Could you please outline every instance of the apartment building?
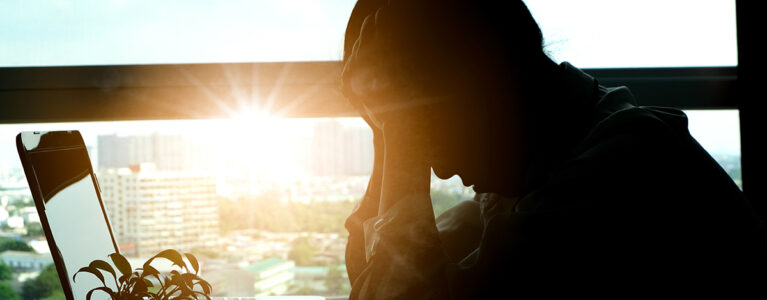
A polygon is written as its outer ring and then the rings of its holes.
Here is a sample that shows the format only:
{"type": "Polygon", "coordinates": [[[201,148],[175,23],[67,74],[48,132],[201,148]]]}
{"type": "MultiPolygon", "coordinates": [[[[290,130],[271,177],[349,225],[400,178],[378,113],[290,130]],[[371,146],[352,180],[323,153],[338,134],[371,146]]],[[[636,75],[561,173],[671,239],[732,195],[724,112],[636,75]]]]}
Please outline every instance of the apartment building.
{"type": "Polygon", "coordinates": [[[158,171],[152,164],[143,164],[128,168],[102,170],[98,176],[104,201],[116,239],[125,254],[140,257],[152,256],[162,250],[171,248],[186,251],[196,248],[208,248],[216,245],[219,235],[219,217],[216,196],[216,181],[214,176],[191,172],[158,171]]]}

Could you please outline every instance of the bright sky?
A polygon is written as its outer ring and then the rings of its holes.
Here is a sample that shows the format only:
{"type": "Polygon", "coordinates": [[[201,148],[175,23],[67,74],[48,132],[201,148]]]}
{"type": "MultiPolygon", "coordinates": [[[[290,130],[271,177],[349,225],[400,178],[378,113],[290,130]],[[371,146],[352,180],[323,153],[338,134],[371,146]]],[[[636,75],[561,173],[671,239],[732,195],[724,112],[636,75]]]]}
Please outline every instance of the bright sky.
{"type": "Polygon", "coordinates": [[[689,110],[685,111],[689,119],[689,123],[688,127],[691,134],[705,149],[711,153],[734,155],[740,155],[740,132],[739,115],[738,110],[689,110]]]}
{"type": "Polygon", "coordinates": [[[0,4],[0,66],[136,64],[225,62],[248,62],[338,60],[341,56],[344,29],[355,0],[236,0],[232,1],[144,0],[2,0],[0,4]]]}
{"type": "Polygon", "coordinates": [[[737,49],[735,7],[735,0],[541,0],[525,0],[529,8],[541,27],[550,54],[558,61],[568,61],[581,68],[699,66],[737,66],[737,49]]]}
{"type": "MultiPolygon", "coordinates": [[[[0,66],[136,64],[220,62],[247,62],[337,60],[341,57],[345,26],[355,0],[233,0],[228,1],[148,0],[0,0],[0,66]]],[[[527,4],[543,30],[550,53],[558,61],[566,60],[582,68],[661,66],[729,66],[737,64],[735,0],[526,0],[527,4]]]]}

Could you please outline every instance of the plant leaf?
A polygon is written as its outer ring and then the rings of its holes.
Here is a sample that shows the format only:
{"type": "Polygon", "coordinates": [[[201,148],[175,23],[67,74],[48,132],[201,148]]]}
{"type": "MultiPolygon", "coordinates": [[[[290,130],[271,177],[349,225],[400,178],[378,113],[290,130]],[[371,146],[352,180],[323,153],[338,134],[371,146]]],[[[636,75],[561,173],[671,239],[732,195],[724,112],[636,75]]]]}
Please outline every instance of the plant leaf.
{"type": "Polygon", "coordinates": [[[121,283],[125,283],[129,279],[131,274],[125,274],[121,276],[118,279],[119,282],[121,283]]]}
{"type": "Polygon", "coordinates": [[[75,277],[81,272],[85,272],[90,273],[94,275],[101,281],[104,286],[105,284],[104,277],[103,275],[98,269],[90,267],[83,267],[79,270],[73,276],[73,281],[76,281],[75,277]]]}
{"type": "Polygon", "coordinates": [[[89,267],[106,271],[111,274],[113,278],[117,278],[114,270],[110,264],[102,260],[94,260],[94,261],[90,263],[89,267]]]}
{"type": "Polygon", "coordinates": [[[199,280],[199,276],[198,278],[195,274],[187,273],[186,273],[180,275],[183,280],[185,281],[186,285],[193,289],[194,285],[194,281],[195,279],[199,280]]]}
{"type": "Polygon", "coordinates": [[[155,258],[161,257],[166,259],[172,262],[173,264],[186,269],[185,263],[183,260],[182,255],[179,251],[172,249],[169,249],[162,251],[153,257],[148,260],[144,265],[144,267],[148,266],[155,258]]]}
{"type": "Polygon", "coordinates": [[[195,274],[198,274],[199,272],[199,265],[198,261],[195,256],[191,253],[186,253],[184,254],[189,261],[190,262],[195,274]]]}
{"type": "Polygon", "coordinates": [[[210,295],[212,292],[212,287],[208,282],[204,280],[200,280],[198,283],[202,288],[206,295],[210,295]]]}
{"type": "Polygon", "coordinates": [[[204,299],[211,300],[210,296],[208,294],[210,293],[205,293],[197,291],[192,292],[195,294],[194,298],[196,299],[200,299],[196,296],[198,295],[202,295],[202,296],[206,298],[204,299]]]}
{"type": "Polygon", "coordinates": [[[182,289],[181,291],[181,295],[178,297],[183,299],[187,299],[194,293],[191,290],[187,289],[182,289]]]}
{"type": "Polygon", "coordinates": [[[153,299],[157,299],[158,297],[157,295],[150,292],[140,292],[142,293],[137,293],[131,296],[134,297],[135,297],[136,300],[153,299]]]}
{"type": "Polygon", "coordinates": [[[160,272],[152,266],[146,265],[142,273],[143,273],[141,277],[145,277],[151,275],[156,275],[160,274],[160,272]]]}
{"type": "Polygon", "coordinates": [[[143,278],[142,278],[144,282],[147,287],[152,287],[154,286],[150,280],[143,278]]]}
{"type": "Polygon", "coordinates": [[[175,279],[181,276],[181,273],[179,271],[175,270],[171,270],[170,274],[172,275],[171,278],[174,279],[175,279]]]}
{"type": "Polygon", "coordinates": [[[128,261],[125,257],[118,253],[114,253],[109,255],[109,256],[114,263],[114,264],[122,275],[131,274],[133,269],[128,261]]]}
{"type": "Polygon", "coordinates": [[[105,292],[110,295],[110,296],[113,300],[115,297],[115,293],[110,289],[106,287],[98,287],[89,291],[86,295],[86,299],[89,300],[91,299],[93,293],[97,291],[101,291],[105,292]]]}
{"type": "Polygon", "coordinates": [[[140,278],[135,278],[137,279],[134,284],[131,294],[136,293],[140,293],[145,292],[147,291],[147,287],[144,281],[145,280],[137,280],[140,278]]]}

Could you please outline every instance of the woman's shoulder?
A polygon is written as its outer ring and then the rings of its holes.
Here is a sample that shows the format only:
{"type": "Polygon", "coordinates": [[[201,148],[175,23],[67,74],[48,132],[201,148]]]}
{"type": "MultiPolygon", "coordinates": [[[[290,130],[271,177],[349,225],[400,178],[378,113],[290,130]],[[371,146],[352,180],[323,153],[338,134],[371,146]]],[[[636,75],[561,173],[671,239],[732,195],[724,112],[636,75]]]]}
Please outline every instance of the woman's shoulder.
{"type": "Polygon", "coordinates": [[[598,99],[592,111],[590,128],[568,157],[551,170],[544,182],[521,201],[517,210],[541,210],[583,207],[587,208],[597,203],[621,203],[618,199],[638,199],[657,192],[685,188],[680,184],[675,186],[673,182],[682,183],[682,179],[676,179],[672,177],[689,175],[704,176],[706,174],[690,174],[692,164],[711,164],[713,160],[705,160],[707,153],[699,147],[688,131],[686,115],[680,110],[673,108],[638,106],[628,87],[607,88],[600,86],[597,95],[598,99]],[[702,158],[693,161],[691,157],[702,158]]]}

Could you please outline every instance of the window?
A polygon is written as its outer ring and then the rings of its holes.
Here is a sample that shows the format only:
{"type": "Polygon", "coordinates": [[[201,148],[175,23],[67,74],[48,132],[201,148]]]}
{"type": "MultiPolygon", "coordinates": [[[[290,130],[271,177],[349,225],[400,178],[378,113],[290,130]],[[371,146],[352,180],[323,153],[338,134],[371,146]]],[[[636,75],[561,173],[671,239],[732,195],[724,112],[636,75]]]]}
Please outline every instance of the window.
{"type": "Polygon", "coordinates": [[[685,110],[689,120],[689,131],[693,136],[711,155],[742,189],[741,157],[741,150],[739,120],[739,115],[738,110],[728,109],[730,110],[685,110]]]}
{"type": "MultiPolygon", "coordinates": [[[[5,1],[0,3],[0,82],[0,122],[0,172],[0,203],[14,221],[14,227],[1,229],[29,240],[39,240],[42,233],[27,222],[18,226],[23,207],[33,206],[12,140],[18,131],[79,129],[83,133],[109,207],[126,207],[120,216],[111,219],[124,254],[144,257],[166,246],[191,251],[201,257],[206,278],[213,283],[219,296],[252,296],[258,294],[345,294],[348,290],[343,263],[345,233],[342,222],[366,187],[371,165],[372,147],[369,130],[342,98],[336,85],[344,28],[355,0],[245,1],[51,1],[5,1]],[[195,209],[196,218],[179,217],[179,209],[195,209]],[[254,279],[241,284],[225,280],[235,275],[254,279]],[[125,167],[150,162],[132,171],[125,167]],[[268,280],[255,279],[269,273],[268,280]]],[[[738,63],[734,0],[696,1],[525,0],[544,32],[546,49],[556,61],[568,61],[594,75],[606,86],[628,85],[641,104],[682,107],[689,116],[691,133],[741,186],[739,117],[733,89],[738,63]]],[[[436,214],[474,195],[457,176],[444,181],[433,177],[431,190],[436,214]]]]}
{"type": "Polygon", "coordinates": [[[80,1],[3,1],[0,6],[0,40],[4,45],[0,50],[0,66],[59,66],[159,64],[338,60],[340,56],[344,31],[354,0],[239,1],[119,1],[84,0],[80,1]]]}
{"type": "Polygon", "coordinates": [[[568,60],[580,68],[684,67],[717,66],[736,66],[738,62],[734,0],[716,0],[703,2],[692,0],[665,1],[661,0],[636,1],[587,0],[583,1],[551,0],[524,0],[544,33],[545,44],[550,54],[558,61],[568,60]]]}

